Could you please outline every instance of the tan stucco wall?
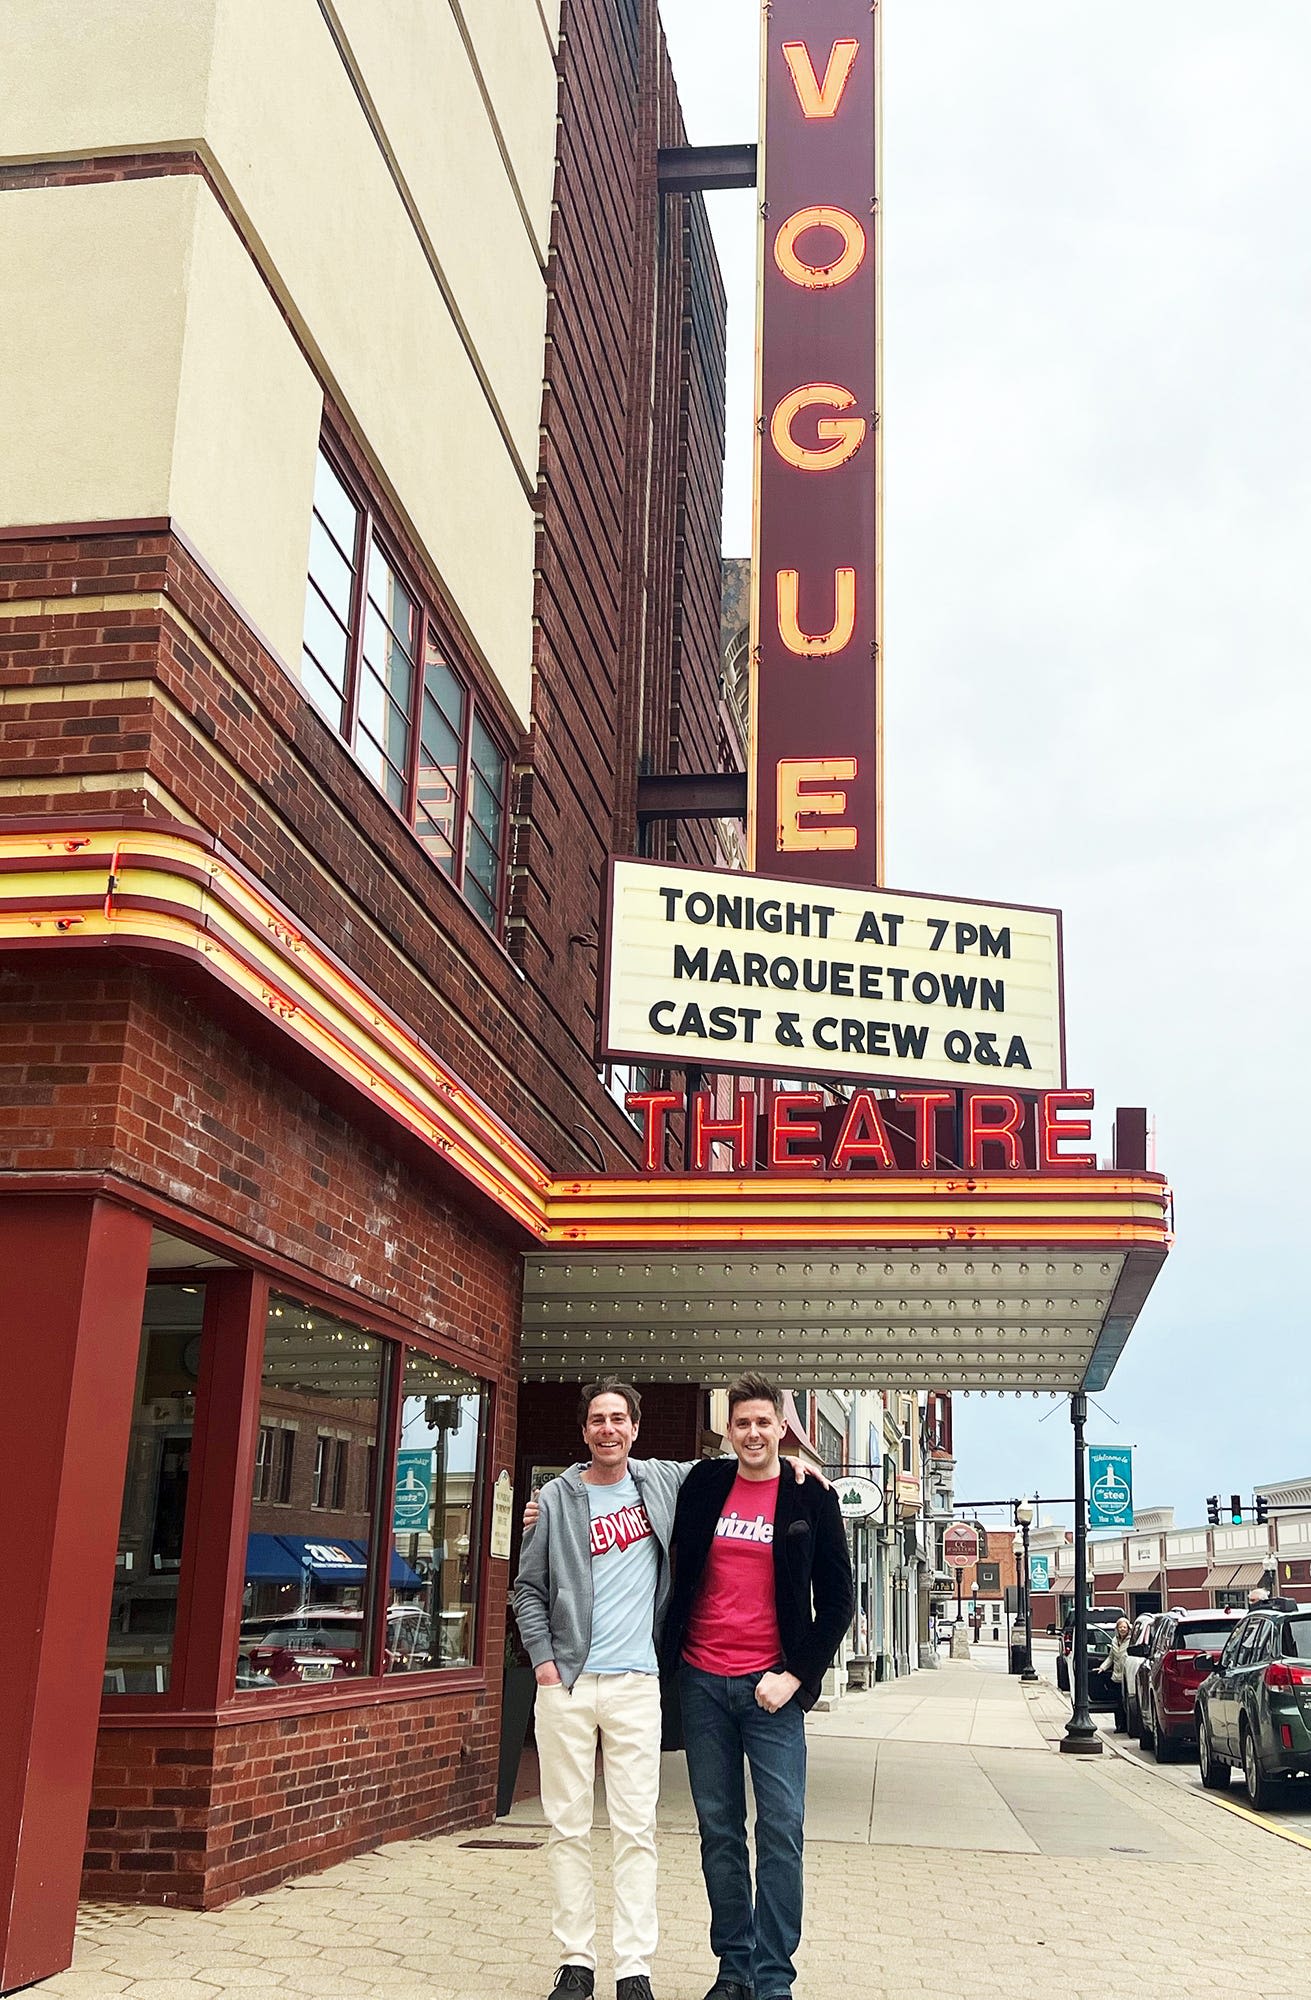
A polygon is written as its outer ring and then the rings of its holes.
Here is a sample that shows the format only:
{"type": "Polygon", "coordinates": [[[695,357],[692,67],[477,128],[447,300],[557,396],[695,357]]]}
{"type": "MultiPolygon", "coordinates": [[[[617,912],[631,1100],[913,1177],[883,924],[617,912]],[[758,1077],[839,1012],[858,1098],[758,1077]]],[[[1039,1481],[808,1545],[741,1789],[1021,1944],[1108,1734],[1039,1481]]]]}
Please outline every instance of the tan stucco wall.
{"type": "MultiPolygon", "coordinates": [[[[336,19],[383,133],[381,146],[314,0],[0,0],[0,157],[13,160],[196,147],[212,167],[246,244],[306,348],[313,370],[346,413],[484,661],[523,721],[530,697],[533,525],[545,312],[543,268],[554,170],[556,88],[550,36],[535,0],[492,0],[462,9],[482,77],[481,89],[449,0],[378,6],[375,0],[338,0],[336,19]],[[405,182],[420,226],[407,213],[394,176],[405,182]]],[[[300,382],[283,409],[270,407],[287,364],[250,288],[208,226],[222,214],[209,195],[214,214],[196,229],[206,300],[189,317],[168,487],[192,517],[181,522],[230,591],[293,665],[298,655],[309,498],[304,476],[307,397],[300,382]],[[235,424],[250,451],[270,422],[285,450],[269,504],[300,509],[298,531],[256,548],[232,496],[220,429],[235,424]],[[202,378],[220,393],[193,395],[202,378]]],[[[96,315],[108,353],[90,364],[112,407],[136,408],[142,385],[116,382],[114,363],[141,317],[130,283],[113,281],[96,315]]],[[[110,486],[157,489],[162,418],[155,414],[140,434],[125,417],[117,445],[141,466],[115,466],[110,486]]],[[[47,260],[75,266],[83,253],[71,190],[51,190],[47,212],[47,260]]],[[[51,492],[48,472],[28,482],[46,498],[42,519],[101,518],[128,510],[99,499],[88,469],[76,481],[81,508],[51,492]]],[[[133,223],[106,223],[128,266],[159,289],[165,246],[135,244],[133,223]]],[[[49,278],[45,318],[76,314],[77,281],[49,278]]],[[[148,338],[157,345],[182,309],[170,296],[148,338]]],[[[130,204],[142,182],[99,189],[106,205],[130,204]]],[[[21,509],[22,477],[6,519],[39,517],[21,509]]],[[[190,262],[171,281],[190,282],[190,262]]]]}
{"type": "Polygon", "coordinates": [[[0,196],[0,258],[10,296],[23,304],[0,322],[0,405],[5,411],[6,446],[0,458],[0,521],[7,525],[171,515],[286,661],[299,659],[310,504],[322,395],[274,303],[204,182],[193,176],[13,193],[0,196]]]}

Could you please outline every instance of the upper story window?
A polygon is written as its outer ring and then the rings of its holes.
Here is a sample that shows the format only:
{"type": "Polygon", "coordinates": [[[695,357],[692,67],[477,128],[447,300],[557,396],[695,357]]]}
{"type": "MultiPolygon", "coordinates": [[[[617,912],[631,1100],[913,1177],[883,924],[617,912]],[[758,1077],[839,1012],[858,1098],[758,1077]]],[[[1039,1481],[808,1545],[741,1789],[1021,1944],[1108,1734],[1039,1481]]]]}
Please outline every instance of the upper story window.
{"type": "Polygon", "coordinates": [[[489,927],[496,928],[503,907],[506,867],[508,756],[451,659],[432,612],[397,569],[366,501],[354,493],[322,447],[317,460],[302,659],[302,680],[312,705],[347,743],[374,783],[412,826],[429,853],[489,927]]]}

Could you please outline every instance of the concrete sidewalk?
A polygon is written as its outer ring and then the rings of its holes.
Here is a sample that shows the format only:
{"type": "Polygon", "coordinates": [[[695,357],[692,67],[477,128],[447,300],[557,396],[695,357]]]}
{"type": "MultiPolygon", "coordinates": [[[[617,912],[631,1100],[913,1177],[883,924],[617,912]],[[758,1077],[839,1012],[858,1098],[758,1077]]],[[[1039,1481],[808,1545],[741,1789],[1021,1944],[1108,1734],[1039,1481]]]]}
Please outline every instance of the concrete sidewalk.
{"type": "MultiPolygon", "coordinates": [[[[1304,2000],[1311,1987],[1311,1855],[1121,1759],[1078,1760],[1053,1754],[1065,1707],[1049,1688],[1026,1694],[1013,1680],[959,1664],[855,1696],[811,1721],[806,1930],[797,2000],[961,2000],[961,1996],[1072,2000],[1129,1991],[1139,2000],[1227,2000],[1236,1990],[1257,2000],[1304,2000]]],[[[480,1833],[402,1842],[211,1915],[88,1906],[83,1915],[74,1970],[33,1990],[59,2000],[126,1994],[130,2000],[363,2000],[367,1994],[395,2000],[543,2000],[553,1973],[541,1820],[525,1800],[512,1819],[480,1833]]],[[[661,1945],[653,1978],[658,2000],[698,2000],[712,1980],[706,1909],[681,1760],[667,1760],[669,1787],[661,1809],[661,1945]]],[[[602,1933],[599,2000],[613,1992],[607,1949],[609,1837],[596,1838],[602,1933]]]]}

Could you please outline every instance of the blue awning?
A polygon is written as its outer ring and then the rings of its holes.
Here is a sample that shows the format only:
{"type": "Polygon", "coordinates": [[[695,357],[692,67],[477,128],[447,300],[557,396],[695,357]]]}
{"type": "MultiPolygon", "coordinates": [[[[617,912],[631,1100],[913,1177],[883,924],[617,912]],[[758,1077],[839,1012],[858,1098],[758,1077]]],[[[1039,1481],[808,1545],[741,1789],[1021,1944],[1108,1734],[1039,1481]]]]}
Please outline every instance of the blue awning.
{"type": "MultiPolygon", "coordinates": [[[[327,1584],[363,1584],[367,1573],[367,1553],[365,1543],[351,1538],[316,1538],[252,1533],[248,1538],[247,1581],[298,1582],[308,1578],[327,1584]]],[[[392,1549],[390,1579],[391,1588],[420,1588],[424,1579],[392,1549]]]]}

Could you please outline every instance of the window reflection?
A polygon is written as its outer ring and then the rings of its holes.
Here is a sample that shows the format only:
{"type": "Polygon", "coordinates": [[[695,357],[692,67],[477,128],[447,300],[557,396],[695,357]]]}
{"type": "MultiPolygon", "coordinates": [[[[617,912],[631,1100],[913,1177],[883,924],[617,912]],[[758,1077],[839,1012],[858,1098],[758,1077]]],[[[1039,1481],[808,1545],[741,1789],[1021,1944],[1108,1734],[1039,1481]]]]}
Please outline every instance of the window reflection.
{"type": "Polygon", "coordinates": [[[169,1690],[187,1501],[204,1295],[202,1285],[153,1282],[147,1285],[105,1663],[104,1690],[107,1694],[156,1694],[169,1690]]]}
{"type": "Polygon", "coordinates": [[[388,1672],[459,1666],[475,1660],[477,1577],[487,1406],[486,1389],[471,1377],[412,1350],[406,1356],[392,1523],[393,1575],[385,1666],[388,1672]],[[397,1582],[398,1566],[409,1572],[412,1582],[397,1582]]]}
{"type": "Polygon", "coordinates": [[[372,1495],[371,1468],[381,1409],[382,1343],[352,1323],[286,1296],[271,1295],[268,1316],[237,1676],[237,1688],[268,1689],[348,1677],[369,1671],[368,1625],[372,1495]]]}

